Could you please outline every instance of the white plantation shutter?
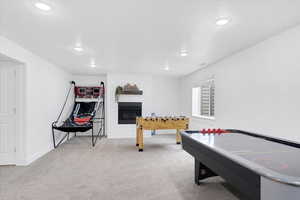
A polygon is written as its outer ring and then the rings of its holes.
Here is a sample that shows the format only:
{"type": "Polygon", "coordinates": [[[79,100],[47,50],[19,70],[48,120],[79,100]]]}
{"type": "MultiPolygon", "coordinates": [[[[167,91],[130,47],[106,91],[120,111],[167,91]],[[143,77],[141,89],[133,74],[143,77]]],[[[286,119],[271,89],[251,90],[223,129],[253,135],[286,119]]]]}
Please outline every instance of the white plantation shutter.
{"type": "Polygon", "coordinates": [[[213,80],[210,86],[210,116],[215,116],[215,88],[213,80]]]}
{"type": "Polygon", "coordinates": [[[193,108],[192,107],[193,115],[195,116],[214,117],[215,110],[214,105],[215,89],[214,82],[213,80],[209,80],[202,84],[201,85],[201,86],[193,88],[192,100],[193,100],[192,104],[193,108]]]}
{"type": "Polygon", "coordinates": [[[192,93],[193,97],[192,95],[192,113],[194,116],[199,115],[200,115],[201,107],[200,108],[201,104],[201,100],[200,98],[201,94],[201,90],[200,87],[195,87],[197,88],[193,88],[192,93]]]}
{"type": "Polygon", "coordinates": [[[202,85],[201,88],[201,92],[200,96],[201,100],[201,104],[200,115],[206,116],[210,116],[210,89],[209,85],[202,85]]]}

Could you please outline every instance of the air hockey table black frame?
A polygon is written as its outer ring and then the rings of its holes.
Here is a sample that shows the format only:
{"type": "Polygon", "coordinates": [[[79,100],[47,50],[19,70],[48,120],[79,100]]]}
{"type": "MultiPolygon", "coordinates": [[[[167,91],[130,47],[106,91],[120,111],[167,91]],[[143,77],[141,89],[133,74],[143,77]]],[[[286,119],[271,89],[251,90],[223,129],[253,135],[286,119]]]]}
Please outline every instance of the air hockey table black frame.
{"type": "MultiPolygon", "coordinates": [[[[198,142],[187,135],[190,135],[184,132],[186,131],[181,132],[182,141],[182,145],[183,149],[193,156],[195,161],[195,169],[194,180],[196,184],[200,185],[200,181],[207,178],[215,176],[219,176],[223,178],[231,185],[240,192],[240,194],[248,200],[261,200],[261,174],[260,174],[245,166],[221,154],[220,154],[209,148],[200,142],[198,142]]],[[[300,144],[289,141],[279,139],[240,130],[232,129],[227,129],[227,131],[232,132],[248,135],[287,145],[295,147],[300,148],[300,144]]]]}

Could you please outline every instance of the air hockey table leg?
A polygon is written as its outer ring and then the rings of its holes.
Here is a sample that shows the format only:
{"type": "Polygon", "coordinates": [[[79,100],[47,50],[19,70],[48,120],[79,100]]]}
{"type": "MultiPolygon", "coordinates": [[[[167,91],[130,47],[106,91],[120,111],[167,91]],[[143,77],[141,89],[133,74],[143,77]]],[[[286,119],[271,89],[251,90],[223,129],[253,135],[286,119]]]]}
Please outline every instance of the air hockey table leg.
{"type": "Polygon", "coordinates": [[[198,161],[195,157],[195,164],[194,169],[195,167],[194,171],[195,175],[194,173],[194,178],[195,184],[200,185],[200,175],[201,171],[200,167],[201,165],[200,161],[198,161]]]}
{"type": "Polygon", "coordinates": [[[215,173],[210,169],[201,163],[200,161],[195,158],[195,184],[200,185],[200,180],[202,180],[210,177],[219,176],[215,173]]]}

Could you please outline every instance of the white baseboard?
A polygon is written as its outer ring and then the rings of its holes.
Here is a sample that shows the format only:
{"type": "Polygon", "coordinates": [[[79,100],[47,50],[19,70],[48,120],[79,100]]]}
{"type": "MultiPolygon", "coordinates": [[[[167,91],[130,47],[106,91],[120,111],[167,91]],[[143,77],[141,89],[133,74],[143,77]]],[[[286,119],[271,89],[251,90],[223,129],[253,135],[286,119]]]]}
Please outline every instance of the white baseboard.
{"type": "Polygon", "coordinates": [[[27,166],[28,164],[27,160],[25,159],[21,159],[23,160],[17,160],[15,164],[17,165],[15,166],[27,166]]]}
{"type": "Polygon", "coordinates": [[[49,148],[43,150],[35,153],[29,156],[26,161],[26,165],[29,165],[35,161],[51,151],[53,148],[49,147],[49,148]]]}
{"type": "MultiPolygon", "coordinates": [[[[135,139],[136,136],[134,135],[135,136],[130,135],[116,136],[112,136],[108,135],[107,138],[110,139],[135,139]]],[[[145,134],[144,137],[147,138],[152,136],[148,134],[145,134]]]]}

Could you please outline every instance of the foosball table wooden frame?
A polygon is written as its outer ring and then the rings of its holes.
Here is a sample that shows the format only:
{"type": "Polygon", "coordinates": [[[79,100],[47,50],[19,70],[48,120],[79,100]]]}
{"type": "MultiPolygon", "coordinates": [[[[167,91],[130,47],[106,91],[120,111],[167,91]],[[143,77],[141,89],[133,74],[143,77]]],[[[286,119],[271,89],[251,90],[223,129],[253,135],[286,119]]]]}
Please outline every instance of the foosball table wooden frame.
{"type": "Polygon", "coordinates": [[[176,143],[181,145],[181,141],[180,130],[187,130],[189,127],[189,118],[185,117],[137,117],[136,120],[136,147],[137,145],[139,152],[143,151],[144,147],[144,130],[158,130],[175,129],[176,131],[176,143]]]}

